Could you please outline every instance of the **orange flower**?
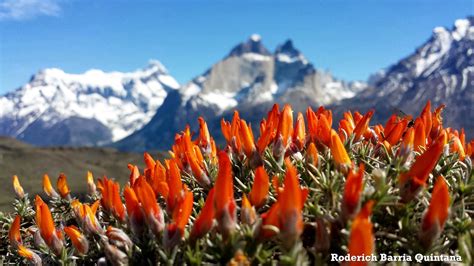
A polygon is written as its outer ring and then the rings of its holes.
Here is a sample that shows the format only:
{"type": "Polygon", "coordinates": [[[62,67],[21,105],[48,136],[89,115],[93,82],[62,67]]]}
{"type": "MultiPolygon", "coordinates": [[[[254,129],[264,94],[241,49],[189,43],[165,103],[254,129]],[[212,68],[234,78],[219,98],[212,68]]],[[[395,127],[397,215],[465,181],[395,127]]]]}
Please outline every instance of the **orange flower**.
{"type": "Polygon", "coordinates": [[[72,225],[73,226],[68,226],[64,228],[65,233],[69,236],[74,247],[79,253],[83,255],[87,254],[89,248],[89,244],[88,241],[85,236],[81,233],[77,227],[72,225]]]}
{"type": "Polygon", "coordinates": [[[450,198],[448,187],[445,180],[443,176],[439,176],[437,179],[433,189],[432,195],[429,207],[423,218],[422,223],[420,237],[422,243],[427,247],[431,246],[432,242],[438,238],[442,231],[449,214],[449,210],[450,198]]]}
{"type": "Polygon", "coordinates": [[[120,185],[112,180],[104,176],[103,179],[99,179],[100,185],[98,187],[102,195],[101,200],[101,204],[106,211],[111,214],[116,218],[123,222],[125,219],[125,208],[121,200],[120,193],[120,185]]]}
{"type": "Polygon", "coordinates": [[[219,230],[224,237],[224,238],[228,238],[234,230],[236,226],[236,206],[233,193],[233,183],[232,168],[231,163],[229,157],[225,151],[221,151],[218,153],[219,163],[218,175],[215,182],[215,188],[217,192],[215,196],[214,202],[216,219],[218,223],[219,230]]]}
{"type": "Polygon", "coordinates": [[[430,138],[433,139],[437,138],[438,136],[441,132],[443,128],[443,120],[441,114],[445,107],[444,103],[443,105],[441,105],[433,112],[432,119],[432,125],[431,132],[429,133],[430,138]]]}
{"type": "Polygon", "coordinates": [[[277,200],[270,208],[267,212],[262,214],[261,216],[262,220],[262,225],[260,229],[259,238],[262,239],[268,239],[274,236],[279,232],[278,230],[280,227],[280,221],[279,216],[280,208],[279,203],[277,200]]]}
{"type": "Polygon", "coordinates": [[[272,123],[274,122],[269,120],[267,123],[264,119],[261,123],[260,128],[260,136],[257,142],[257,146],[259,154],[263,153],[263,152],[274,139],[276,135],[276,131],[274,130],[275,124],[272,123]]]}
{"type": "Polygon", "coordinates": [[[293,111],[290,105],[285,105],[280,115],[280,119],[279,123],[277,136],[282,138],[283,149],[284,148],[285,150],[289,143],[290,138],[293,134],[293,111]]]}
{"type": "Polygon", "coordinates": [[[128,167],[130,171],[129,181],[131,186],[133,186],[136,179],[139,178],[140,174],[138,167],[134,165],[130,164],[128,164],[128,167]]]}
{"type": "Polygon", "coordinates": [[[192,151],[186,152],[186,157],[189,164],[193,173],[193,175],[198,183],[199,184],[203,187],[205,187],[205,188],[210,186],[210,181],[206,173],[203,169],[202,162],[203,162],[202,158],[201,161],[198,157],[202,156],[197,146],[194,147],[198,149],[193,149],[192,151]],[[196,155],[201,155],[199,156],[196,155]]]}
{"type": "Polygon", "coordinates": [[[339,123],[339,132],[340,138],[344,141],[346,141],[348,136],[350,136],[353,132],[353,127],[349,121],[345,119],[341,119],[339,123]]]}
{"type": "Polygon", "coordinates": [[[302,150],[306,142],[306,132],[304,118],[302,114],[302,113],[299,112],[297,116],[296,126],[295,127],[293,137],[293,142],[295,143],[299,150],[302,150]]]}
{"type": "Polygon", "coordinates": [[[42,265],[42,261],[41,258],[30,249],[22,245],[21,244],[18,248],[18,254],[22,257],[26,259],[36,266],[40,266],[42,265]]]}
{"type": "Polygon", "coordinates": [[[135,193],[135,191],[128,186],[126,186],[123,193],[124,195],[127,212],[131,229],[135,236],[136,235],[140,235],[143,231],[143,226],[145,219],[142,212],[138,198],[135,193]]]}
{"type": "Polygon", "coordinates": [[[15,191],[15,193],[19,199],[21,199],[25,196],[23,188],[20,183],[17,175],[14,175],[12,179],[13,186],[15,191]]]}
{"type": "Polygon", "coordinates": [[[414,149],[414,141],[415,131],[413,127],[409,127],[406,131],[399,149],[398,154],[400,156],[405,156],[411,153],[414,149]]]}
{"type": "Polygon", "coordinates": [[[164,237],[165,241],[165,246],[172,247],[178,244],[184,236],[184,230],[189,220],[189,218],[193,209],[193,194],[185,185],[182,192],[183,194],[179,201],[177,206],[174,210],[172,214],[173,222],[167,226],[164,237]]]}
{"type": "Polygon", "coordinates": [[[198,118],[199,124],[199,137],[198,142],[201,148],[202,147],[206,152],[206,154],[209,154],[211,151],[211,138],[207,125],[206,121],[201,117],[198,118]]]}
{"type": "Polygon", "coordinates": [[[49,176],[46,174],[44,174],[43,179],[43,189],[46,194],[50,197],[59,197],[59,195],[53,187],[50,180],[49,176]]]}
{"type": "Polygon", "coordinates": [[[257,166],[262,164],[262,161],[260,155],[257,150],[254,141],[254,137],[252,132],[251,125],[246,123],[245,120],[240,120],[240,129],[239,131],[240,137],[244,151],[248,159],[249,164],[251,168],[253,168],[257,166]]]}
{"type": "Polygon", "coordinates": [[[214,214],[214,196],[215,192],[214,188],[209,191],[205,203],[199,215],[194,223],[190,236],[191,242],[202,237],[206,234],[211,230],[213,226],[214,214]]]}
{"type": "Polygon", "coordinates": [[[62,173],[61,173],[57,181],[57,188],[62,198],[70,198],[69,193],[70,195],[70,190],[67,183],[67,179],[65,175],[62,173]]]}
{"type": "Polygon", "coordinates": [[[418,118],[415,120],[415,124],[414,126],[415,130],[414,137],[414,145],[415,151],[420,152],[426,147],[426,137],[425,126],[423,121],[422,118],[418,118]]]}
{"type": "Polygon", "coordinates": [[[249,198],[252,205],[258,208],[262,207],[264,205],[268,195],[269,191],[269,178],[263,166],[259,166],[255,171],[255,175],[253,185],[251,190],[249,194],[249,198]]]}
{"type": "Polygon", "coordinates": [[[35,199],[36,211],[36,223],[39,229],[41,236],[50,249],[56,254],[60,254],[63,248],[63,243],[61,239],[61,235],[56,231],[51,213],[48,206],[44,202],[38,194],[35,199]]]}
{"type": "Polygon", "coordinates": [[[308,132],[310,136],[312,141],[314,141],[317,139],[318,133],[318,119],[315,113],[311,108],[312,107],[308,107],[306,111],[306,115],[308,127],[308,132]]]}
{"type": "Polygon", "coordinates": [[[306,151],[306,156],[307,162],[316,166],[318,165],[318,152],[316,147],[314,143],[312,142],[311,142],[308,147],[306,151]]]}
{"type": "Polygon", "coordinates": [[[303,216],[302,211],[304,203],[305,197],[299,184],[296,168],[291,163],[288,159],[286,161],[285,159],[286,171],[284,182],[284,188],[278,197],[279,207],[279,216],[282,239],[284,239],[288,247],[292,247],[299,238],[303,230],[303,216]]]}
{"type": "Polygon", "coordinates": [[[344,219],[351,218],[358,212],[360,202],[360,198],[362,191],[363,186],[364,164],[360,164],[357,172],[354,168],[350,170],[345,183],[345,187],[343,197],[342,206],[341,206],[344,219]]]}
{"type": "Polygon", "coordinates": [[[140,202],[145,215],[145,218],[150,228],[155,235],[159,235],[162,230],[163,230],[164,226],[164,219],[163,214],[156,200],[156,197],[150,185],[146,181],[142,176],[135,181],[134,189],[138,198],[140,202]]]}
{"type": "Polygon", "coordinates": [[[372,110],[370,110],[363,116],[357,124],[354,130],[354,136],[355,134],[354,141],[358,141],[365,133],[369,128],[369,124],[370,120],[374,113],[374,111],[372,110]]]}
{"type": "Polygon", "coordinates": [[[160,161],[157,160],[155,164],[155,168],[152,175],[151,176],[147,178],[147,182],[151,185],[156,195],[160,195],[164,198],[167,199],[169,191],[168,185],[166,181],[166,168],[162,165],[160,161]]]}
{"type": "Polygon", "coordinates": [[[10,227],[9,234],[9,239],[10,243],[13,247],[17,247],[21,245],[22,243],[22,241],[20,233],[21,217],[20,215],[16,215],[15,218],[10,227]]]}
{"type": "Polygon", "coordinates": [[[87,182],[87,190],[89,195],[94,195],[96,192],[96,186],[94,180],[94,178],[92,172],[88,171],[87,174],[86,178],[87,182]]]}
{"type": "Polygon", "coordinates": [[[463,161],[465,158],[466,154],[460,138],[452,134],[451,134],[450,138],[452,142],[450,149],[452,153],[457,153],[459,156],[459,160],[463,161]]]}
{"type": "Polygon", "coordinates": [[[256,213],[255,209],[250,203],[250,202],[245,194],[244,193],[242,197],[241,208],[241,212],[240,217],[243,224],[253,225],[256,220],[256,213]]]}
{"type": "Polygon", "coordinates": [[[193,209],[193,193],[188,189],[186,185],[185,184],[182,193],[184,194],[179,202],[178,206],[173,212],[173,220],[175,223],[181,235],[181,238],[184,234],[184,229],[188,222],[190,216],[193,209]]]}
{"type": "Polygon", "coordinates": [[[245,154],[249,157],[251,156],[254,151],[255,153],[256,148],[254,142],[254,137],[252,131],[251,126],[247,124],[245,120],[241,119],[240,122],[239,132],[245,154]]]}
{"type": "Polygon", "coordinates": [[[169,163],[167,175],[167,181],[169,189],[166,207],[169,213],[172,213],[179,199],[181,191],[183,186],[182,184],[180,171],[176,163],[176,160],[170,160],[169,163]]]}
{"type": "Polygon", "coordinates": [[[402,118],[401,120],[397,122],[393,122],[394,124],[389,127],[392,130],[388,131],[386,126],[385,131],[384,129],[385,141],[386,141],[392,146],[396,145],[400,140],[408,124],[408,120],[406,118],[402,118]]]}
{"type": "Polygon", "coordinates": [[[349,156],[343,144],[335,130],[331,130],[331,140],[330,149],[334,159],[337,164],[343,167],[346,167],[351,165],[351,161],[349,156]]]}
{"type": "Polygon", "coordinates": [[[96,201],[90,206],[87,204],[83,204],[80,206],[82,210],[79,211],[83,227],[86,231],[96,234],[101,234],[103,230],[96,217],[96,213],[99,206],[100,201],[96,201]]]}
{"type": "MultiPolygon", "coordinates": [[[[371,214],[374,201],[371,200],[365,204],[363,208],[359,213],[351,225],[351,229],[348,247],[350,256],[369,256],[373,254],[375,245],[374,246],[375,239],[373,233],[373,226],[369,218],[371,214]]],[[[364,261],[355,261],[348,264],[351,265],[368,265],[368,263],[364,261]]]]}
{"type": "Polygon", "coordinates": [[[404,173],[399,176],[399,180],[401,188],[402,201],[407,202],[411,200],[419,191],[425,184],[428,178],[430,173],[436,165],[443,151],[444,146],[446,142],[446,134],[441,134],[423,154],[419,156],[413,164],[408,172],[404,173]]]}
{"type": "Polygon", "coordinates": [[[320,142],[329,147],[330,147],[331,143],[332,133],[331,124],[328,120],[328,118],[324,115],[320,115],[318,118],[318,125],[316,137],[320,142]]]}
{"type": "Polygon", "coordinates": [[[424,128],[425,135],[427,136],[430,134],[432,126],[432,119],[431,106],[431,102],[428,100],[425,106],[420,115],[420,118],[423,120],[424,128]]]}

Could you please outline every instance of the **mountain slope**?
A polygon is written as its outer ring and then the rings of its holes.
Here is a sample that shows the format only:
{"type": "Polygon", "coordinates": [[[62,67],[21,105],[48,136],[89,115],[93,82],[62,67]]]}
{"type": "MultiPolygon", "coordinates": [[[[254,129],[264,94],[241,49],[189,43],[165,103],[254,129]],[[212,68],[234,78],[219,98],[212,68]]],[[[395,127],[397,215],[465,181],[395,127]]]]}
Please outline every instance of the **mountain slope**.
{"type": "Polygon", "coordinates": [[[0,97],[0,135],[9,136],[37,145],[97,145],[119,140],[140,128],[150,120],[169,92],[178,89],[179,85],[168,73],[164,66],[157,61],[152,61],[146,68],[128,73],[114,72],[106,73],[100,70],[90,70],[82,74],[69,74],[59,69],[52,68],[43,70],[32,77],[29,83],[12,92],[0,97]]]}
{"type": "Polygon", "coordinates": [[[204,73],[197,77],[177,91],[170,93],[151,121],[144,128],[121,141],[115,147],[125,150],[166,149],[173,140],[175,133],[183,129],[187,123],[196,128],[198,116],[202,116],[206,119],[211,130],[219,130],[219,122],[221,117],[229,117],[235,108],[244,113],[248,114],[247,118],[259,118],[274,103],[292,103],[296,109],[309,105],[329,104],[340,99],[352,97],[359,91],[365,88],[365,83],[345,83],[334,78],[330,73],[317,70],[308,61],[301,52],[294,47],[292,41],[288,40],[277,48],[272,55],[263,45],[260,36],[252,35],[248,40],[234,47],[228,55],[204,73]]]}
{"type": "Polygon", "coordinates": [[[413,53],[392,66],[386,72],[381,72],[371,86],[352,99],[343,100],[335,106],[336,111],[349,107],[365,111],[371,108],[376,108],[376,118],[380,121],[387,118],[395,109],[399,109],[408,114],[418,114],[426,101],[431,100],[433,106],[437,106],[441,104],[446,104],[445,115],[445,124],[457,128],[465,127],[467,134],[473,137],[474,127],[474,86],[474,16],[466,19],[458,19],[451,30],[441,27],[434,28],[432,37],[413,53]]]}

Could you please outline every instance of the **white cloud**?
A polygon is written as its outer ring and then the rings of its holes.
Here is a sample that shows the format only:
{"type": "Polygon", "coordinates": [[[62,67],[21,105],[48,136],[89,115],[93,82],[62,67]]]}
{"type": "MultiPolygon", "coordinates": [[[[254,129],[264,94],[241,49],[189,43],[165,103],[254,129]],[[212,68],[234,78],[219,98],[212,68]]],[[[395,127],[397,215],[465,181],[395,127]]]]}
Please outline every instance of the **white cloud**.
{"type": "Polygon", "coordinates": [[[26,20],[34,18],[40,16],[57,16],[60,14],[61,10],[60,2],[63,0],[0,0],[0,20],[26,20]]]}

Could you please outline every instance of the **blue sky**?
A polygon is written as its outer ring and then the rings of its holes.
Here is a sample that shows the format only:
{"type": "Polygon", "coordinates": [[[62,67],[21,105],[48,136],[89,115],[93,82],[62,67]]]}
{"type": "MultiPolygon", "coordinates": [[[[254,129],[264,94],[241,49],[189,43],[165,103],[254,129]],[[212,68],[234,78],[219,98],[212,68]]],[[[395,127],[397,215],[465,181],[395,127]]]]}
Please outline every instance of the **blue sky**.
{"type": "Polygon", "coordinates": [[[267,47],[271,50],[290,37],[296,45],[316,67],[331,71],[336,77],[349,80],[364,80],[372,73],[393,63],[407,55],[429,38],[433,28],[437,26],[452,27],[455,19],[474,14],[474,0],[385,0],[269,1],[260,0],[246,1],[199,1],[91,0],[0,0],[0,94],[10,91],[27,82],[32,75],[40,69],[48,67],[58,67],[72,73],[80,73],[94,67],[108,71],[131,71],[146,66],[149,59],[159,59],[181,84],[201,73],[228,53],[233,46],[246,39],[253,33],[259,33],[267,47]]]}

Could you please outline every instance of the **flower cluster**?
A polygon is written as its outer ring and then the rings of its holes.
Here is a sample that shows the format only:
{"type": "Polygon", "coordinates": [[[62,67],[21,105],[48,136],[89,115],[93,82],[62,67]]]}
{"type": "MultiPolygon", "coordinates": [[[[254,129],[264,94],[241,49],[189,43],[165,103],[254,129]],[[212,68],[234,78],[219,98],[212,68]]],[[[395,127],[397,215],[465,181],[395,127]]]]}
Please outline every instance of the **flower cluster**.
{"type": "Polygon", "coordinates": [[[441,112],[444,105],[432,111],[429,101],[418,117],[392,115],[385,124],[370,125],[374,113],[345,112],[335,130],[331,111],[321,107],[316,110],[308,108],[305,115],[298,113],[294,122],[292,106],[274,106],[260,123],[258,138],[254,137],[252,125],[240,117],[236,110],[231,121],[221,120],[221,126],[225,144],[219,149],[203,118],[199,118],[199,130],[195,135],[189,127],[176,135],[167,159],[157,161],[148,153],[144,154],[144,169],[128,164],[130,171],[129,181],[123,186],[113,179],[104,176],[95,180],[91,171],[86,174],[87,193],[71,195],[66,176],[61,173],[54,188],[48,175],[43,176],[44,197],[36,195],[32,205],[17,176],[13,176],[13,186],[17,196],[14,213],[0,216],[2,260],[13,263],[27,262],[35,265],[48,264],[86,264],[107,262],[112,265],[168,263],[173,264],[217,264],[244,265],[277,262],[284,264],[317,264],[329,262],[330,254],[368,255],[394,252],[409,253],[432,252],[461,255],[466,263],[472,262],[472,216],[474,212],[474,180],[471,161],[474,156],[474,141],[466,142],[465,132],[443,127],[441,112]]]}

